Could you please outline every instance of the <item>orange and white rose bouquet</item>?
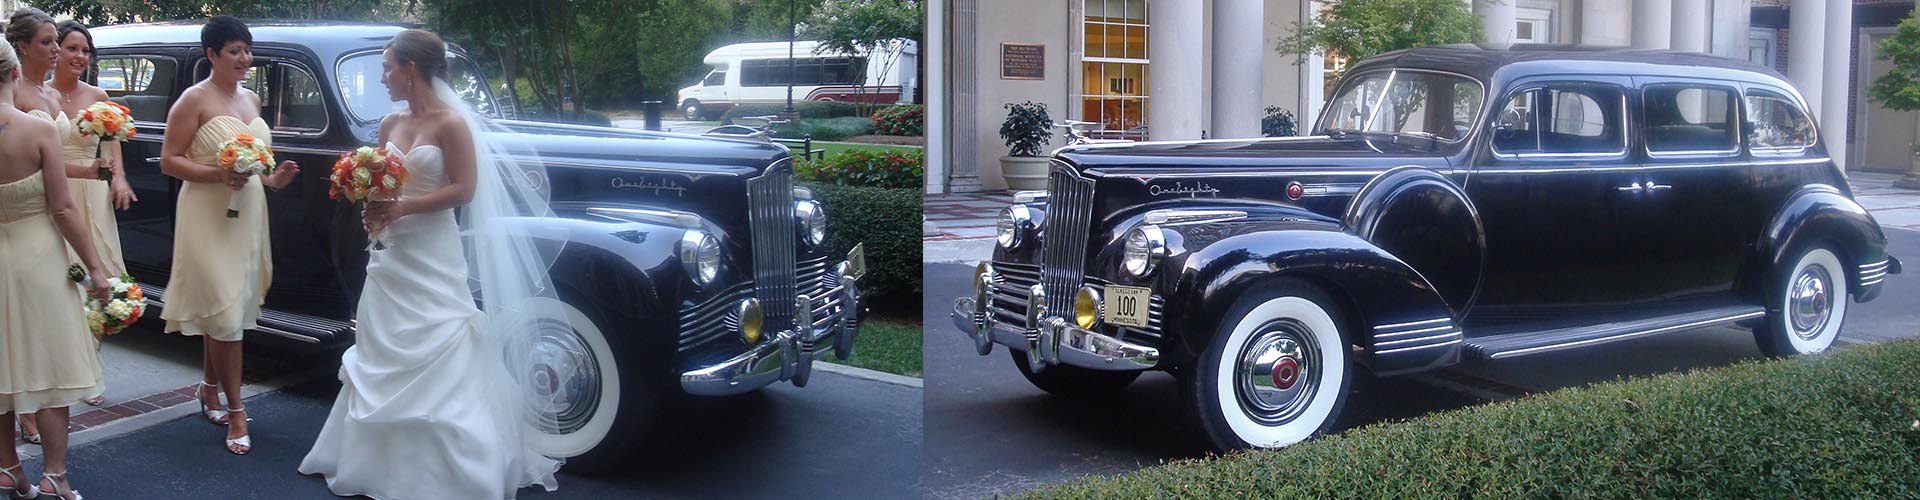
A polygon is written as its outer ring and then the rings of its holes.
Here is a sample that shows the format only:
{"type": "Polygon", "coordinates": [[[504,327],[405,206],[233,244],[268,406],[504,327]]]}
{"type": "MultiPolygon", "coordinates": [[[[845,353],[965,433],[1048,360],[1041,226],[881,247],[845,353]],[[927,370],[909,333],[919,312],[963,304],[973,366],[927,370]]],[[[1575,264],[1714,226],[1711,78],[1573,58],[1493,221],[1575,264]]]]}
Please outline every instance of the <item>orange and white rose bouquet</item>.
{"type": "MultiPolygon", "coordinates": [[[[127,107],[111,101],[101,101],[88,106],[74,119],[77,130],[83,135],[99,137],[103,141],[126,141],[138,132],[127,107]]],[[[112,180],[112,170],[103,168],[97,173],[100,180],[112,180]]]]}
{"type": "MultiPolygon", "coordinates": [[[[251,135],[242,133],[221,145],[218,161],[220,168],[236,173],[250,175],[271,175],[276,165],[271,148],[251,135]]],[[[240,200],[239,192],[234,192],[231,197],[226,216],[230,218],[237,218],[239,214],[238,207],[240,200]]]]}
{"type": "MultiPolygon", "coordinates": [[[[361,147],[356,150],[342,155],[333,166],[329,179],[329,197],[335,201],[344,200],[356,203],[370,201],[393,201],[398,199],[409,174],[399,155],[390,153],[386,148],[361,147]]],[[[369,236],[373,240],[370,248],[383,249],[385,245],[377,232],[369,236]]]]}

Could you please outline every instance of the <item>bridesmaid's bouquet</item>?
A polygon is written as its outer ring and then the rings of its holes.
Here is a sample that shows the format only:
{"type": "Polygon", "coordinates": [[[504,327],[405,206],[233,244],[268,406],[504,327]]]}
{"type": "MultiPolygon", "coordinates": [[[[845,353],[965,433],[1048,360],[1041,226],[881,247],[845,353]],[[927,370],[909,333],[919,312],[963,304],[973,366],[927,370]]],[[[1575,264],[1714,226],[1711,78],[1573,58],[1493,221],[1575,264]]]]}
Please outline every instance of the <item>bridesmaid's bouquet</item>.
{"type": "MultiPolygon", "coordinates": [[[[344,154],[336,162],[329,177],[329,198],[338,201],[343,199],[355,203],[369,201],[390,201],[397,200],[409,174],[399,155],[393,154],[383,147],[377,148],[363,146],[352,152],[344,154]]],[[[385,245],[377,233],[371,235],[373,249],[384,249],[385,245]]]]}
{"type": "MultiPolygon", "coordinates": [[[[221,145],[218,159],[219,167],[235,173],[250,175],[268,175],[273,172],[275,163],[271,148],[251,135],[242,133],[221,145]]],[[[239,216],[238,206],[240,199],[238,192],[232,194],[226,216],[231,219],[239,216]]]]}
{"type": "MultiPolygon", "coordinates": [[[[95,136],[104,141],[126,141],[138,133],[128,108],[112,101],[101,101],[88,106],[75,120],[76,127],[82,135],[95,136]]],[[[112,179],[112,170],[102,168],[98,174],[99,179],[104,181],[112,179]]]]}
{"type": "MultiPolygon", "coordinates": [[[[104,301],[88,298],[84,303],[89,328],[95,335],[110,335],[118,333],[138,322],[145,310],[144,292],[131,275],[125,274],[108,280],[111,291],[109,300],[104,301]]],[[[85,273],[76,265],[69,268],[69,278],[78,283],[84,283],[86,279],[85,273]]]]}

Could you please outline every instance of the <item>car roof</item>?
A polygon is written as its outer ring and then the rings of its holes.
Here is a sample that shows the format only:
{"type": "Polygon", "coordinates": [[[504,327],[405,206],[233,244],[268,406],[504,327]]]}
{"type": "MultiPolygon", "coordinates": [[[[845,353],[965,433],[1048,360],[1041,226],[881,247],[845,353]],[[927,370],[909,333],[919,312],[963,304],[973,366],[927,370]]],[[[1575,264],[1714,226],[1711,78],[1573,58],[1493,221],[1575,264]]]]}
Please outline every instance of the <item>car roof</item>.
{"type": "MultiPolygon", "coordinates": [[[[409,27],[404,25],[348,22],[247,19],[246,23],[257,47],[297,47],[313,53],[325,62],[346,52],[382,47],[394,36],[409,27]]],[[[91,29],[97,47],[103,48],[146,46],[184,46],[198,48],[200,41],[200,32],[206,19],[107,26],[91,29]]]]}
{"type": "Polygon", "coordinates": [[[1458,73],[1478,79],[1498,89],[1511,80],[1532,76],[1553,74],[1647,76],[1705,78],[1763,83],[1794,90],[1782,75],[1772,69],[1741,60],[1700,53],[1658,50],[1549,44],[1453,44],[1400,50],[1382,54],[1357,63],[1351,71],[1356,72],[1392,68],[1416,68],[1458,73]]]}

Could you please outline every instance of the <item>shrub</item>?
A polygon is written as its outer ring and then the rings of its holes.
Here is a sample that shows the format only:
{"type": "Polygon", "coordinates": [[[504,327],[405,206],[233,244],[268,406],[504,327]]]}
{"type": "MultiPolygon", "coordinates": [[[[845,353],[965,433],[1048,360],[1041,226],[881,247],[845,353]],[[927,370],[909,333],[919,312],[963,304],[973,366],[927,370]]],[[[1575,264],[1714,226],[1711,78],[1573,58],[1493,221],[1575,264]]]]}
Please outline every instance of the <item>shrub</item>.
{"type": "Polygon", "coordinates": [[[1264,109],[1266,113],[1261,122],[1261,129],[1264,137],[1290,137],[1296,135],[1295,117],[1290,111],[1276,106],[1269,106],[1264,109]]]}
{"type": "Polygon", "coordinates": [[[834,185],[808,182],[801,184],[812,189],[816,200],[822,202],[828,217],[828,234],[825,245],[830,255],[845,255],[855,243],[862,243],[868,270],[861,289],[874,308],[897,316],[910,314],[917,318],[921,291],[921,237],[922,189],[918,185],[910,189],[834,185]]]}
{"type": "Polygon", "coordinates": [[[1280,449],[1235,453],[1220,458],[1185,460],[1128,474],[1047,487],[1027,496],[1040,498],[1909,498],[1920,486],[1920,390],[1920,341],[1906,340],[1787,360],[1746,362],[1726,367],[1569,389],[1392,423],[1370,426],[1280,449]]]}
{"type": "MultiPolygon", "coordinates": [[[[861,106],[854,103],[819,101],[794,101],[794,111],[804,118],[866,117],[861,111],[861,106]]],[[[732,124],[734,119],[738,117],[776,115],[784,112],[786,108],[785,103],[774,103],[772,104],[742,104],[734,106],[722,115],[721,120],[722,124],[732,124]]]]}
{"type": "Polygon", "coordinates": [[[882,135],[905,136],[920,136],[924,134],[924,124],[925,118],[924,107],[919,105],[896,105],[882,108],[876,111],[872,117],[872,128],[874,133],[882,135]]]}
{"type": "Polygon", "coordinates": [[[784,124],[775,127],[775,136],[782,138],[811,138],[818,141],[839,141],[849,137],[867,134],[870,130],[870,119],[861,117],[835,117],[833,118],[804,118],[795,123],[784,124]]]}
{"type": "Polygon", "coordinates": [[[1009,104],[1005,105],[1009,112],[999,131],[999,135],[1010,149],[1009,156],[1039,157],[1042,145],[1048,142],[1052,122],[1044,103],[1036,103],[1029,101],[1022,104],[1009,104]]]}
{"type": "Polygon", "coordinates": [[[875,151],[862,149],[850,149],[831,156],[822,161],[797,160],[795,167],[795,179],[832,184],[870,187],[918,189],[924,187],[924,152],[875,151]]]}

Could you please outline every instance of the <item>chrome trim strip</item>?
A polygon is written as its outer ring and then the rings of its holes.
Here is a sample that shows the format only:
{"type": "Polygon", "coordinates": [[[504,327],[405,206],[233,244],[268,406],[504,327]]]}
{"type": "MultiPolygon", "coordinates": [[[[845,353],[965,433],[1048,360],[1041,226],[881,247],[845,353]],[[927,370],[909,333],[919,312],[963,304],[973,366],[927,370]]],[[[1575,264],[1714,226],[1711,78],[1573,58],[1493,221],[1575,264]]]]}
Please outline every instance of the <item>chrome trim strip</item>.
{"type": "Polygon", "coordinates": [[[1147,212],[1143,217],[1143,223],[1151,225],[1174,225],[1197,224],[1234,220],[1247,217],[1248,213],[1244,211],[1232,210],[1197,210],[1161,209],[1147,212]]]}
{"type": "Polygon", "coordinates": [[[351,151],[350,149],[314,148],[295,145],[276,145],[273,149],[277,152],[287,152],[307,154],[326,155],[338,155],[347,153],[351,151]]]}
{"type": "Polygon", "coordinates": [[[641,209],[606,207],[590,207],[586,211],[591,214],[625,220],[629,217],[665,223],[687,229],[697,229],[702,227],[701,220],[697,214],[682,211],[641,209]]]}
{"type": "Polygon", "coordinates": [[[1823,163],[1831,160],[1825,157],[1820,158],[1753,162],[1737,162],[1649,165],[1594,166],[1575,168],[1505,168],[1495,169],[1491,168],[1475,169],[1472,173],[1507,174],[1538,174],[1646,171],[1751,166],[1784,166],[1823,163]]]}
{"type": "Polygon", "coordinates": [[[1374,352],[1373,355],[1383,355],[1407,351],[1448,346],[1462,343],[1465,339],[1458,339],[1451,341],[1437,344],[1433,344],[1410,347],[1392,349],[1374,352]]]}
{"type": "Polygon", "coordinates": [[[320,339],[306,335],[286,331],[262,325],[255,325],[255,330],[306,343],[316,344],[320,343],[320,339]]]}
{"type": "Polygon", "coordinates": [[[1400,337],[1416,336],[1435,332],[1453,330],[1453,327],[1449,325],[1444,325],[1436,327],[1413,330],[1402,331],[1387,333],[1375,333],[1374,338],[1376,341],[1389,338],[1400,337]]]}
{"type": "Polygon", "coordinates": [[[1438,318],[1434,319],[1411,322],[1390,324],[1375,325],[1373,328],[1376,332],[1383,330],[1394,330],[1403,327],[1408,327],[1412,326],[1446,322],[1450,322],[1452,318],[1438,318]]]}
{"type": "Polygon", "coordinates": [[[1499,359],[1531,354],[1554,351],[1619,340],[1623,340],[1662,333],[1766,316],[1764,311],[1756,311],[1715,319],[1698,321],[1684,324],[1639,331],[1622,333],[1610,336],[1583,340],[1573,342],[1541,346],[1497,353],[1488,358],[1492,359],[1499,359]]]}
{"type": "MultiPolygon", "coordinates": [[[[1113,170],[1097,168],[1087,169],[1088,173],[1104,176],[1135,177],[1145,176],[1152,179],[1243,177],[1272,177],[1281,175],[1295,177],[1318,176],[1377,176],[1388,170],[1293,170],[1283,166],[1274,167],[1257,167],[1250,169],[1243,168],[1232,171],[1203,171],[1195,172],[1191,169],[1175,170],[1156,170],[1152,169],[1126,170],[1113,170]]],[[[1136,169],[1140,167],[1118,167],[1122,169],[1136,169]]],[[[1443,171],[1436,169],[1440,173],[1450,173],[1451,169],[1443,171]]]]}
{"type": "Polygon", "coordinates": [[[1372,345],[1375,348],[1387,347],[1397,345],[1424,343],[1436,340],[1461,336],[1461,333],[1457,331],[1450,331],[1450,332],[1438,335],[1385,342],[1377,342],[1372,345]]]}

